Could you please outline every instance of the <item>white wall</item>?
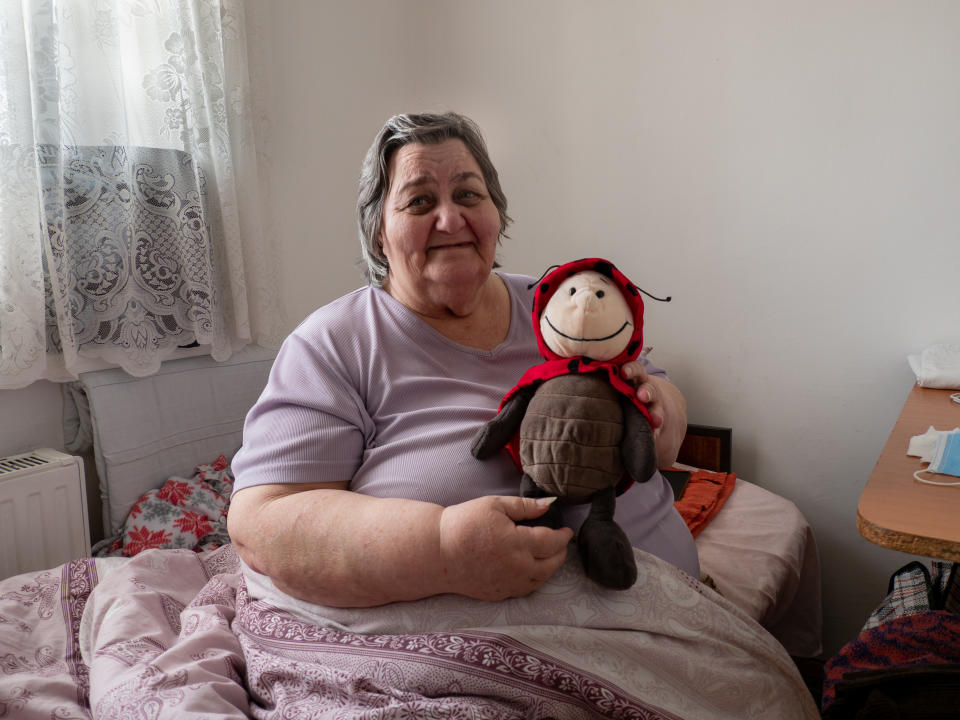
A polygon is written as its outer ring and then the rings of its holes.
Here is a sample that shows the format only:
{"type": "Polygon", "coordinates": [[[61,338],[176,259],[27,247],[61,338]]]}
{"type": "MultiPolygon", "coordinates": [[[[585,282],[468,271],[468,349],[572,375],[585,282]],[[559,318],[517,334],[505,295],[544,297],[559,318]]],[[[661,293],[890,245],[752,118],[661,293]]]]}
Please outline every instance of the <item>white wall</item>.
{"type": "Polygon", "coordinates": [[[57,449],[63,449],[63,404],[60,386],[54,382],[38,381],[24,389],[0,391],[0,457],[26,452],[41,447],[51,447],[57,449]]]}
{"type": "MultiPolygon", "coordinates": [[[[282,242],[283,296],[292,322],[359,283],[354,212],[357,173],[362,156],[386,116],[401,111],[456,109],[475,118],[484,129],[515,219],[501,256],[507,270],[537,274],[552,263],[592,254],[608,256],[650,292],[674,295],[672,304],[647,303],[647,342],[687,396],[692,421],[734,427],[734,466],[739,475],[794,500],[814,527],[822,555],[827,655],[851,637],[885,591],[888,574],[911,558],[869,544],[856,533],[856,502],[913,380],[904,357],[936,341],[960,341],[960,237],[960,5],[950,2],[728,0],[724,2],[574,0],[355,0],[349,3],[306,0],[247,1],[253,80],[260,102],[261,158],[275,231],[282,242]]],[[[37,422],[40,437],[59,434],[59,396],[43,385],[0,395],[0,452],[9,452],[37,422]]]]}

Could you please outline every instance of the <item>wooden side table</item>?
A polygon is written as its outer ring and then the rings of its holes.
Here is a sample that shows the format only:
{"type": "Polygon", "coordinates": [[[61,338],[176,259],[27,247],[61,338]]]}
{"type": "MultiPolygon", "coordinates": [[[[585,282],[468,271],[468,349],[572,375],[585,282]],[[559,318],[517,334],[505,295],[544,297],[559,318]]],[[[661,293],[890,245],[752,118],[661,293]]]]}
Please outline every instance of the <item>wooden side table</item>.
{"type": "MultiPolygon", "coordinates": [[[[960,561],[960,486],[937,486],[918,482],[912,475],[927,466],[920,459],[906,455],[910,438],[922,434],[931,426],[938,430],[950,430],[960,426],[960,405],[950,399],[951,391],[914,386],[861,495],[858,506],[858,527],[862,536],[879,545],[912,554],[956,562],[960,561]]],[[[960,477],[923,475],[935,480],[960,482],[960,477]]]]}

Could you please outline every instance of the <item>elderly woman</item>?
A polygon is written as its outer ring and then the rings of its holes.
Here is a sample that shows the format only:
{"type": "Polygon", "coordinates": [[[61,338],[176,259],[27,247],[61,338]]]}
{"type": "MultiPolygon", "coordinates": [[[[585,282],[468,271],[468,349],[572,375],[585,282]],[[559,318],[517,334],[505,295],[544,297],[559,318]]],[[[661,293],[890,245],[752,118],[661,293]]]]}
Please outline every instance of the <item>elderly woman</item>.
{"type": "MultiPolygon", "coordinates": [[[[530,316],[531,278],[494,271],[497,245],[508,224],[507,202],[478,128],[464,116],[448,115],[399,115],[388,120],[368,152],[362,170],[358,207],[361,240],[369,284],[315,311],[283,343],[262,396],[246,418],[243,446],[233,461],[236,483],[229,516],[229,533],[250,577],[302,600],[332,606],[361,608],[449,592],[490,601],[526,595],[543,585],[565,560],[567,547],[586,510],[574,507],[561,530],[521,524],[546,512],[547,501],[518,497],[519,472],[507,455],[482,462],[470,455],[471,438],[526,369],[540,361],[530,316]]],[[[634,544],[697,576],[699,563],[691,535],[674,508],[670,487],[658,473],[650,482],[636,485],[617,501],[616,518],[634,544]]],[[[634,361],[622,367],[653,414],[659,467],[673,463],[687,425],[684,398],[659,370],[634,361]]]]}

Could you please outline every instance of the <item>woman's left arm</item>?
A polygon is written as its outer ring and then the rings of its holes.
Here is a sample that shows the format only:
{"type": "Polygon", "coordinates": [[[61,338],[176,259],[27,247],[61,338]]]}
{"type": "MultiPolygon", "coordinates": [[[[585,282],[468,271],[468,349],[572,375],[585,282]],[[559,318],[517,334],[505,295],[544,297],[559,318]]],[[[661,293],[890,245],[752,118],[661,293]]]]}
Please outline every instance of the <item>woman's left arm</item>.
{"type": "Polygon", "coordinates": [[[662,469],[667,468],[674,464],[686,432],[687,420],[686,401],[678,388],[665,378],[650,374],[641,360],[624,363],[621,370],[623,377],[637,384],[637,398],[647,405],[651,418],[656,441],[658,468],[662,469]]]}

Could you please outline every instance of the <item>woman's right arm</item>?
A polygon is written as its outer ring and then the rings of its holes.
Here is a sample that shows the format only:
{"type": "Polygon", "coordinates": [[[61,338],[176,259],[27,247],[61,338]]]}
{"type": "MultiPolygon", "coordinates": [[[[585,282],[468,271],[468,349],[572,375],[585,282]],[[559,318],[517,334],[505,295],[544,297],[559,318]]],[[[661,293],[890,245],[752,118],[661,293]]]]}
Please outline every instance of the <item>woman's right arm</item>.
{"type": "Polygon", "coordinates": [[[486,496],[446,508],[426,502],[372,497],[346,490],[346,483],[318,483],[314,484],[256,485],[240,490],[232,497],[227,527],[236,551],[252,569],[268,576],[280,590],[303,600],[330,606],[367,607],[450,592],[489,601],[524,596],[543,585],[563,563],[572,530],[518,525],[517,521],[539,517],[548,507],[542,501],[510,496],[486,496]]]}

